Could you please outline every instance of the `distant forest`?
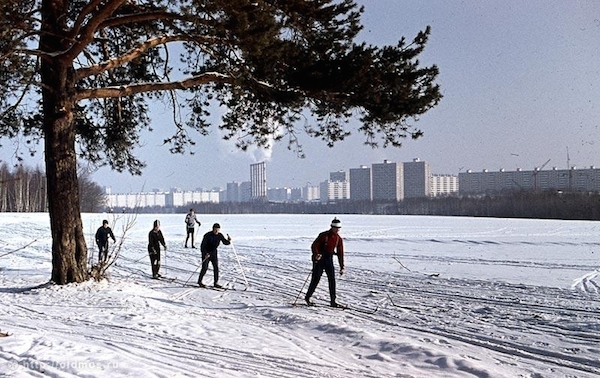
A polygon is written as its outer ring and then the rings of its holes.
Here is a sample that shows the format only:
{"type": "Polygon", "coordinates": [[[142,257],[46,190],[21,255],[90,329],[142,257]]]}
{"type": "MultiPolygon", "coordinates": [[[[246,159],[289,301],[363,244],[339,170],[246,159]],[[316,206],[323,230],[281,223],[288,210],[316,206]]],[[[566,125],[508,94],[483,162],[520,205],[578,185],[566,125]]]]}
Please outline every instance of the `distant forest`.
{"type": "Polygon", "coordinates": [[[280,213],[315,214],[373,214],[406,215],[467,216],[482,217],[555,219],[576,220],[600,220],[600,193],[583,193],[514,191],[500,194],[473,196],[454,196],[430,198],[408,199],[396,203],[368,201],[342,201],[334,203],[285,203],[263,202],[235,203],[197,203],[177,208],[153,208],[139,209],[140,212],[166,213],[186,213],[192,206],[197,213],[213,214],[280,213]]]}
{"type": "MultiPolygon", "coordinates": [[[[11,170],[8,165],[5,163],[0,166],[0,212],[44,212],[48,211],[48,206],[46,186],[46,178],[44,172],[37,168],[33,169],[22,166],[18,166],[11,170]]],[[[81,212],[95,212],[102,211],[104,206],[105,198],[102,188],[91,180],[90,173],[83,169],[79,169],[78,176],[80,195],[81,212]]]]}

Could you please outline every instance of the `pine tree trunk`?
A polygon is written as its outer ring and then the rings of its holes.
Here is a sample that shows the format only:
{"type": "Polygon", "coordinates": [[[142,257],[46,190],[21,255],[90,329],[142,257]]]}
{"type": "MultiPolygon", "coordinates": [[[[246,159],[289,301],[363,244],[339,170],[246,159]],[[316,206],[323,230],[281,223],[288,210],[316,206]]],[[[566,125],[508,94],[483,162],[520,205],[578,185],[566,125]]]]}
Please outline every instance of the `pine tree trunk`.
{"type": "Polygon", "coordinates": [[[58,284],[64,284],[72,282],[82,282],[88,278],[87,267],[87,251],[81,218],[80,210],[74,137],[75,133],[70,117],[61,117],[53,122],[45,131],[47,188],[52,240],[52,271],[51,280],[58,284]]]}
{"type": "Polygon", "coordinates": [[[87,265],[87,251],[81,218],[77,174],[77,167],[75,143],[76,137],[73,114],[74,100],[74,87],[72,59],[60,54],[67,50],[69,38],[62,36],[68,28],[64,23],[68,0],[45,0],[42,6],[43,22],[42,29],[46,29],[40,41],[40,50],[49,54],[41,56],[41,75],[44,86],[42,91],[43,127],[45,146],[45,162],[47,182],[48,206],[52,238],[52,269],[51,280],[58,284],[65,284],[73,282],[82,282],[88,278],[87,265]]]}

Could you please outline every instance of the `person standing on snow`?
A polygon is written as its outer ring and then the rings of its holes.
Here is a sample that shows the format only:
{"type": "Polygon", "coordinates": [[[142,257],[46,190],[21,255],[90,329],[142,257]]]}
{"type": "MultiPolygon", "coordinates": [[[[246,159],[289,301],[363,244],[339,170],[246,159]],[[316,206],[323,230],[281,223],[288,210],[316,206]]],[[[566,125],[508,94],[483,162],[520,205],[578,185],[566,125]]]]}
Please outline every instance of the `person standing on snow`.
{"type": "Polygon", "coordinates": [[[195,248],[194,243],[195,224],[196,225],[201,226],[201,222],[198,221],[195,214],[194,209],[190,209],[185,219],[186,227],[187,234],[184,247],[187,248],[188,240],[191,235],[191,248],[195,248]]]}
{"type": "Polygon", "coordinates": [[[340,270],[340,275],[344,275],[344,250],[342,237],[339,234],[341,226],[341,221],[336,218],[334,218],[328,231],[321,232],[311,245],[313,266],[312,273],[312,278],[307,292],[305,298],[306,303],[310,306],[314,305],[311,298],[317,286],[324,270],[328,278],[330,299],[330,307],[343,307],[336,302],[336,289],[335,272],[333,260],[333,256],[337,254],[340,270]]]}
{"type": "Polygon", "coordinates": [[[151,264],[152,272],[152,276],[154,279],[158,279],[162,276],[159,274],[160,264],[160,246],[162,245],[166,251],[167,247],[162,232],[160,229],[160,220],[155,220],[153,225],[153,229],[149,233],[149,237],[148,250],[151,264]]]}
{"type": "Polygon", "coordinates": [[[214,288],[222,288],[222,286],[218,284],[219,274],[217,249],[221,242],[225,245],[229,245],[231,242],[231,238],[228,234],[226,239],[220,232],[220,223],[214,223],[211,231],[206,233],[203,238],[201,245],[201,252],[203,257],[202,266],[198,280],[198,285],[203,288],[207,286],[202,283],[202,280],[208,269],[209,262],[212,263],[214,275],[214,288]]]}
{"type": "Polygon", "coordinates": [[[115,244],[116,240],[107,220],[103,220],[102,226],[97,229],[95,236],[95,240],[97,245],[99,249],[99,263],[106,263],[108,256],[108,248],[109,238],[113,238],[112,239],[115,244]]]}

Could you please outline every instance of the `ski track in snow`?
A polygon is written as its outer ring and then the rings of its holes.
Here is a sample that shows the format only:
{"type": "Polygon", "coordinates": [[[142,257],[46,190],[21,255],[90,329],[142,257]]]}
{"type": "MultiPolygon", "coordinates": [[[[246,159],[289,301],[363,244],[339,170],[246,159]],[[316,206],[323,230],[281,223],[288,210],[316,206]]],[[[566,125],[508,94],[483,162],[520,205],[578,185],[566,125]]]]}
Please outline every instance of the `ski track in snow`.
{"type": "MultiPolygon", "coordinates": [[[[0,236],[8,252],[37,237],[40,242],[0,259],[0,330],[11,335],[0,339],[0,374],[9,377],[93,377],[97,376],[176,377],[482,377],[595,377],[600,375],[600,299],[598,295],[600,272],[589,265],[589,259],[535,258],[537,251],[552,248],[559,255],[573,253],[600,245],[596,239],[577,242],[579,224],[541,221],[525,223],[535,229],[528,238],[522,222],[512,220],[490,221],[489,229],[465,219],[420,217],[421,227],[405,217],[386,218],[382,223],[399,222],[399,227],[381,227],[372,232],[345,226],[347,274],[337,279],[339,301],[350,306],[347,310],[329,308],[325,274],[313,298],[321,307],[292,306],[302,304],[310,270],[308,246],[326,221],[310,227],[306,236],[298,236],[286,229],[296,227],[272,216],[285,229],[268,240],[251,229],[241,232],[242,227],[261,222],[250,216],[229,219],[227,228],[241,234],[235,246],[250,286],[246,287],[231,247],[220,246],[221,281],[232,288],[224,291],[196,288],[200,251],[179,246],[175,240],[184,238],[181,216],[160,216],[169,248],[161,272],[176,281],[151,280],[145,248],[146,226],[132,234],[108,281],[57,286],[46,283],[50,271],[48,231],[44,215],[32,216],[26,224],[15,226],[1,213],[0,226],[10,233],[0,236]],[[569,287],[516,282],[509,279],[476,279],[453,268],[471,264],[471,270],[484,270],[490,265],[499,271],[516,270],[545,276],[530,278],[534,283],[555,274],[574,277],[569,287]],[[457,239],[461,232],[486,239],[475,243],[457,239]],[[504,252],[525,245],[524,259],[504,252]],[[455,231],[450,228],[453,222],[469,224],[455,231]],[[476,247],[466,252],[454,248],[466,244],[476,247]]],[[[363,216],[365,224],[382,218],[363,216]]],[[[212,283],[212,268],[203,280],[212,283]]],[[[588,221],[589,235],[593,235],[595,225],[588,221]]],[[[141,216],[148,225],[154,216],[141,216]]],[[[100,215],[89,215],[91,224],[100,215]]]]}

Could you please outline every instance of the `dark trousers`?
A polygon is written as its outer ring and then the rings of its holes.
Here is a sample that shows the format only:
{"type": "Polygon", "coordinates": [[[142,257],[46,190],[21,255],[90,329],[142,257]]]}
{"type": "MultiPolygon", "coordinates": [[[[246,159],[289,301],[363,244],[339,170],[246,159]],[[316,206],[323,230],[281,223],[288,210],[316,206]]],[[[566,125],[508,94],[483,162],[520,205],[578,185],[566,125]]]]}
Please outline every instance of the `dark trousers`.
{"type": "Polygon", "coordinates": [[[160,267],[160,253],[149,253],[150,263],[151,261],[152,274],[153,278],[157,278],[160,267]]]}
{"type": "Polygon", "coordinates": [[[212,263],[214,274],[214,284],[217,285],[219,277],[218,258],[217,253],[215,250],[214,252],[209,252],[210,257],[206,258],[205,255],[207,254],[203,254],[202,268],[199,275],[198,283],[201,284],[202,280],[208,269],[209,263],[212,263]]]}
{"type": "Polygon", "coordinates": [[[307,299],[311,297],[316,289],[324,270],[327,276],[329,285],[330,302],[335,302],[336,298],[336,290],[335,271],[333,261],[333,254],[324,254],[320,260],[313,263],[312,277],[306,296],[307,299]]]}
{"type": "Polygon", "coordinates": [[[194,246],[194,235],[195,229],[196,228],[192,227],[193,228],[187,227],[187,234],[185,242],[185,246],[187,247],[187,244],[190,237],[191,235],[191,244],[193,248],[194,246]]]}
{"type": "Polygon", "coordinates": [[[103,245],[99,244],[97,244],[99,249],[99,262],[104,262],[104,264],[107,260],[108,254],[108,242],[103,245]]]}

